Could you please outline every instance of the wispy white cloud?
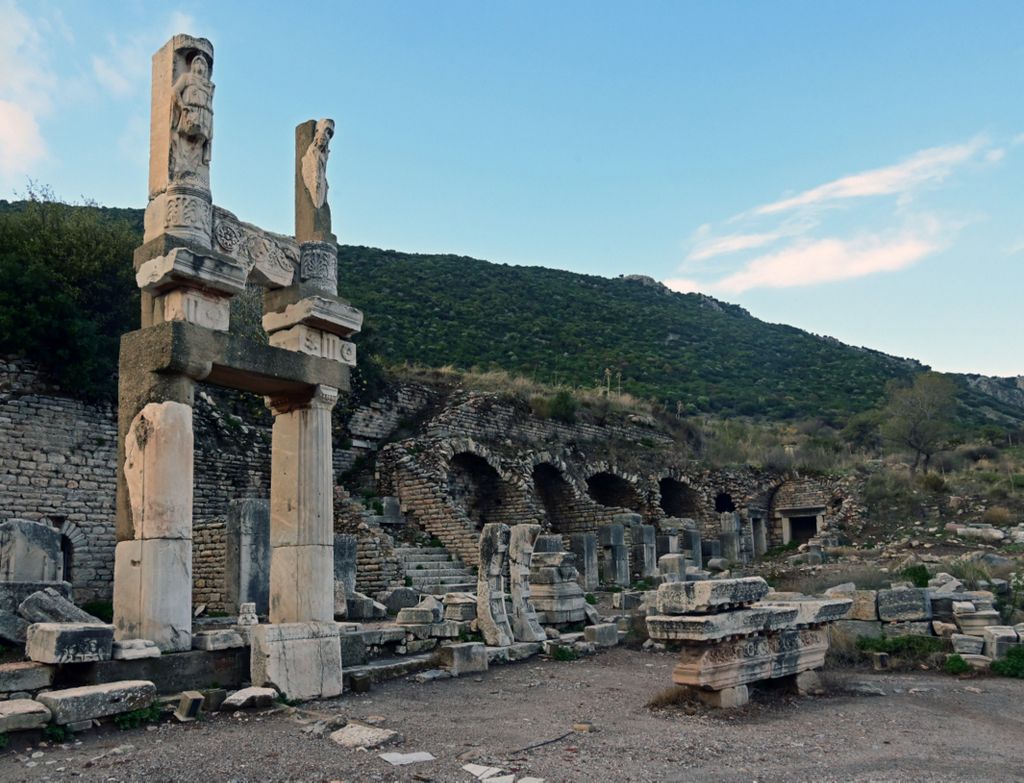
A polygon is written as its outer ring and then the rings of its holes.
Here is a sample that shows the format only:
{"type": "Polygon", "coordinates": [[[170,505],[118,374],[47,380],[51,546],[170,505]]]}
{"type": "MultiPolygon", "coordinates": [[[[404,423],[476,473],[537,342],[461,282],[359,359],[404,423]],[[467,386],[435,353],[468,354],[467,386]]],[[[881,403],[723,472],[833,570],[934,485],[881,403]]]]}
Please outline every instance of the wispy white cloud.
{"type": "Polygon", "coordinates": [[[940,248],[940,244],[932,238],[913,235],[903,235],[889,238],[872,236],[851,240],[832,238],[800,241],[780,251],[755,258],[738,271],[723,278],[712,285],[713,290],[736,294],[755,288],[781,288],[816,284],[856,278],[884,272],[893,272],[912,265],[940,248]]]}
{"type": "Polygon", "coordinates": [[[989,145],[982,135],[962,144],[936,147],[919,151],[900,163],[845,176],[790,197],[755,208],[753,215],[770,215],[798,208],[824,204],[841,200],[905,193],[924,184],[940,182],[950,175],[955,167],[972,159],[989,145]]]}
{"type": "Polygon", "coordinates": [[[681,293],[695,293],[701,291],[702,287],[699,283],[693,280],[680,278],[673,278],[662,281],[665,286],[674,291],[681,293]]]}
{"type": "Polygon", "coordinates": [[[1011,244],[1006,250],[1006,255],[1015,255],[1019,253],[1024,253],[1024,238],[1023,238],[1011,244]]]}
{"type": "Polygon", "coordinates": [[[718,256],[762,247],[775,241],[782,235],[778,232],[767,232],[769,233],[731,234],[713,238],[697,244],[686,258],[691,261],[699,261],[718,256]]]}

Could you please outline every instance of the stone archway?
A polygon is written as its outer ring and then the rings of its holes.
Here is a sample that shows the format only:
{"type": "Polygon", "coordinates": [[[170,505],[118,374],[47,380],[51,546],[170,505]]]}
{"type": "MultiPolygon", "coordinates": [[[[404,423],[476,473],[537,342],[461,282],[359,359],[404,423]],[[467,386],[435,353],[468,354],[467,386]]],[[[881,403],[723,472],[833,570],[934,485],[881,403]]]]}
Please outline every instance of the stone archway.
{"type": "Polygon", "coordinates": [[[664,477],[659,481],[660,499],[659,503],[661,508],[667,516],[678,518],[695,518],[699,512],[699,495],[692,487],[685,483],[671,477],[664,477]]]}
{"type": "Polygon", "coordinates": [[[633,484],[619,475],[609,472],[599,472],[592,475],[586,480],[588,495],[599,505],[611,508],[622,508],[637,512],[641,511],[643,507],[643,499],[633,484]]]}
{"type": "Polygon", "coordinates": [[[480,529],[489,522],[498,521],[495,517],[500,517],[504,500],[504,494],[501,477],[496,469],[482,456],[468,451],[463,451],[456,454],[451,458],[447,475],[448,496],[451,502],[462,510],[473,521],[476,528],[480,529]]]}
{"type": "Polygon", "coordinates": [[[576,498],[572,485],[565,479],[561,470],[550,462],[542,462],[534,465],[531,475],[535,491],[541,502],[552,530],[557,533],[566,533],[572,530],[576,515],[574,509],[576,498]]]}

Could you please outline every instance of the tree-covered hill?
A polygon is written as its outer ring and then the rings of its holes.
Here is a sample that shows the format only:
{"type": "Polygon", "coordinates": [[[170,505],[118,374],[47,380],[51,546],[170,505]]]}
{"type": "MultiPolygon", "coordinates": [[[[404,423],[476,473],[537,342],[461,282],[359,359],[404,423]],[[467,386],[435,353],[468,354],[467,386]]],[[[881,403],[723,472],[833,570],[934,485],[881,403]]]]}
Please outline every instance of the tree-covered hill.
{"type": "MultiPolygon", "coordinates": [[[[637,277],[605,278],[537,267],[517,267],[458,256],[409,254],[364,247],[341,246],[339,258],[339,293],[365,312],[367,326],[359,348],[385,362],[503,370],[551,383],[587,388],[606,383],[636,395],[657,400],[673,411],[778,419],[815,418],[840,426],[852,415],[876,407],[890,381],[907,381],[925,368],[916,362],[846,345],[787,326],[762,322],[740,308],[701,295],[673,293],[652,280],[637,277]]],[[[0,203],[0,352],[22,352],[48,366],[60,382],[71,379],[76,390],[96,394],[116,367],[116,344],[120,332],[137,328],[137,296],[131,274],[131,246],[141,240],[142,210],[68,206],[44,201],[0,203]]],[[[986,384],[958,379],[965,418],[1024,420],[1024,411],[1011,396],[993,395],[986,384]]]]}

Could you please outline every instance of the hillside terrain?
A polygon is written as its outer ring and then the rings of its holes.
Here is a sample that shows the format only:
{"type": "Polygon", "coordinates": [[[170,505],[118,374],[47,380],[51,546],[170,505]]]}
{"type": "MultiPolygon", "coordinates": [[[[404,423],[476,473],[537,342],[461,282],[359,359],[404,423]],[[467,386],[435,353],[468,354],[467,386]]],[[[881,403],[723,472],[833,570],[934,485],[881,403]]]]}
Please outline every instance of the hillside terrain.
{"type": "MultiPolygon", "coordinates": [[[[549,384],[580,388],[603,386],[660,402],[667,409],[684,415],[709,414],[772,420],[817,419],[836,427],[879,404],[890,382],[904,383],[927,368],[918,363],[754,318],[742,308],[701,295],[673,293],[653,280],[633,275],[612,279],[538,267],[519,267],[450,255],[422,255],[354,246],[339,247],[339,292],[366,313],[366,330],[359,340],[363,357],[371,355],[382,363],[504,371],[549,384]]],[[[130,252],[141,237],[142,210],[0,200],[0,351],[27,353],[85,392],[103,387],[116,364],[116,345],[120,332],[136,328],[130,252]],[[51,324],[73,320],[64,337],[51,324]],[[76,366],[85,357],[95,358],[84,373],[76,366]]],[[[1024,420],[1024,394],[1016,380],[954,375],[959,389],[961,421],[974,426],[988,420],[1015,425],[1024,420]]],[[[239,310],[256,324],[256,307],[239,310]]]]}

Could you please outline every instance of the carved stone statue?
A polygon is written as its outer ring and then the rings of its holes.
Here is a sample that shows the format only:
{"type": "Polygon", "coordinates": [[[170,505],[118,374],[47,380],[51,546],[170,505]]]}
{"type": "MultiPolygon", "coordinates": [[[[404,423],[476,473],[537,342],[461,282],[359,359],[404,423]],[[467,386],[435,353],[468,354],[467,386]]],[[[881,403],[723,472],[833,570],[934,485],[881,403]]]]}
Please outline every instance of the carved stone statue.
{"type": "Polygon", "coordinates": [[[332,119],[320,119],[316,124],[314,136],[302,159],[302,178],[314,206],[319,209],[325,205],[327,199],[328,185],[326,175],[326,167],[329,154],[329,143],[334,134],[335,124],[332,119]]]}
{"type": "Polygon", "coordinates": [[[209,79],[209,63],[204,53],[196,53],[190,62],[188,71],[179,76],[173,87],[172,126],[172,169],[175,179],[187,179],[193,177],[204,179],[202,172],[210,164],[213,115],[212,105],[214,86],[209,79]]]}

